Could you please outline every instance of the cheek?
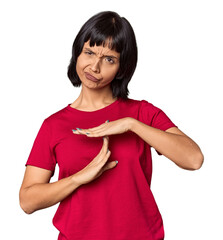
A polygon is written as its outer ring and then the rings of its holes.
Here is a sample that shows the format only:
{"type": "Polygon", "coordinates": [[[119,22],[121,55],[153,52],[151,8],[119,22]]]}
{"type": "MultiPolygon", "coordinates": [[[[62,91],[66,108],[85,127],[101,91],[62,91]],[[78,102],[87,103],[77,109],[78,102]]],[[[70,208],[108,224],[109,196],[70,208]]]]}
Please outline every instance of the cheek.
{"type": "Polygon", "coordinates": [[[111,80],[109,79],[113,80],[117,73],[119,69],[118,67],[113,67],[115,68],[107,69],[104,73],[104,75],[107,76],[108,79],[111,80]]]}
{"type": "Polygon", "coordinates": [[[86,66],[86,61],[83,61],[83,57],[79,56],[77,60],[76,66],[76,70],[79,75],[81,72],[83,72],[83,70],[86,66]]]}

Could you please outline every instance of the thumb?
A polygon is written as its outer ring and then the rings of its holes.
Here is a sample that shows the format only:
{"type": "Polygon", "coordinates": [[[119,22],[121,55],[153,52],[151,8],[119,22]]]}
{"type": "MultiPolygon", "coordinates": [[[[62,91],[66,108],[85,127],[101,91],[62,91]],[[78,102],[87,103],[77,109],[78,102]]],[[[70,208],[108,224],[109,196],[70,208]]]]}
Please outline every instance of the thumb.
{"type": "Polygon", "coordinates": [[[103,168],[104,171],[111,169],[115,167],[116,167],[116,166],[118,163],[117,159],[116,161],[113,161],[107,162],[103,168]]]}

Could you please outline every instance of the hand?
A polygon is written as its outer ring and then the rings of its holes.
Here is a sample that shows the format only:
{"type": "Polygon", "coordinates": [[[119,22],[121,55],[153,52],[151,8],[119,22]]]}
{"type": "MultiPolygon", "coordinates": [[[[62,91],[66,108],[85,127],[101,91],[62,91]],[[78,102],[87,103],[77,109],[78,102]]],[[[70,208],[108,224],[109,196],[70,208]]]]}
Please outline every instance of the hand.
{"type": "Polygon", "coordinates": [[[108,149],[109,137],[107,136],[103,138],[103,145],[100,152],[99,153],[87,166],[75,174],[75,179],[80,185],[89,183],[90,182],[97,178],[105,171],[109,169],[114,168],[117,164],[117,162],[116,161],[112,161],[108,162],[107,161],[111,153],[108,149]]]}
{"type": "Polygon", "coordinates": [[[104,123],[96,127],[87,129],[81,129],[73,130],[73,133],[76,134],[81,134],[85,135],[89,137],[99,137],[111,135],[120,134],[126,132],[130,130],[131,123],[131,119],[130,117],[126,117],[114,121],[108,122],[108,120],[104,123]]]}

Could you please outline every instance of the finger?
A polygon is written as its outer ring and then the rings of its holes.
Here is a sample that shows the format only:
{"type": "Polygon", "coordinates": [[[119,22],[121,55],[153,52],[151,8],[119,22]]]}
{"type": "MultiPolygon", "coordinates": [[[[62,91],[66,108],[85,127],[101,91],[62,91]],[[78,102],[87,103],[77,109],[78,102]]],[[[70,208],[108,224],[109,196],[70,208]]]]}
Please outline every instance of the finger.
{"type": "MultiPolygon", "coordinates": [[[[105,126],[104,123],[96,127],[87,129],[85,130],[94,131],[98,130],[104,127],[105,126]]],[[[109,121],[110,120],[106,120],[105,123],[108,123],[109,121]]]]}
{"type": "MultiPolygon", "coordinates": [[[[77,131],[78,129],[80,133],[82,133],[86,134],[84,133],[89,134],[97,132],[95,131],[99,131],[106,125],[102,124],[98,126],[97,127],[85,129],[81,129],[77,128],[77,131]]],[[[110,120],[106,120],[105,123],[108,123],[109,121],[110,120]]]]}
{"type": "MultiPolygon", "coordinates": [[[[98,165],[99,163],[101,167],[99,168],[102,168],[106,162],[109,157],[111,153],[111,152],[108,148],[105,153],[105,151],[103,147],[102,147],[100,151],[99,156],[98,158],[95,158],[95,163],[96,161],[98,165]]],[[[105,139],[104,141],[106,141],[105,139]]]]}
{"type": "Polygon", "coordinates": [[[74,133],[81,134],[85,134],[83,129],[77,128],[76,129],[75,133],[73,130],[74,133]]]}
{"type": "Polygon", "coordinates": [[[107,136],[103,137],[107,140],[105,145],[104,150],[104,151],[106,155],[109,151],[110,153],[109,146],[109,137],[107,136]]]}
{"type": "Polygon", "coordinates": [[[108,120],[106,120],[105,123],[102,124],[96,127],[92,128],[84,129],[76,128],[76,130],[73,130],[73,133],[79,134],[86,135],[89,137],[99,137],[104,136],[101,133],[102,130],[106,128],[103,128],[106,126],[104,125],[110,121],[108,120]]]}
{"type": "Polygon", "coordinates": [[[108,170],[109,169],[113,168],[117,166],[118,161],[109,161],[111,162],[107,162],[102,169],[104,171],[108,170]]]}
{"type": "Polygon", "coordinates": [[[106,120],[105,123],[100,125],[100,126],[93,128],[89,128],[88,130],[88,134],[89,138],[90,136],[95,137],[100,137],[105,136],[105,131],[107,128],[107,126],[106,126],[109,121],[110,120],[106,120]]]}
{"type": "Polygon", "coordinates": [[[72,129],[72,132],[75,134],[79,134],[78,130],[74,129],[72,129]]]}
{"type": "Polygon", "coordinates": [[[109,140],[108,136],[104,136],[103,139],[103,145],[101,149],[100,153],[103,153],[104,155],[108,152],[108,148],[109,140]]]}
{"type": "Polygon", "coordinates": [[[105,148],[107,150],[109,143],[109,137],[107,136],[105,136],[103,137],[104,141],[103,148],[105,148]]]}
{"type": "Polygon", "coordinates": [[[79,130],[81,129],[76,129],[78,130],[74,132],[77,132],[79,134],[86,135],[90,137],[99,137],[98,133],[97,135],[98,131],[100,134],[100,130],[101,126],[96,128],[83,129],[79,130]]]}
{"type": "Polygon", "coordinates": [[[105,165],[109,158],[111,154],[111,152],[109,149],[108,151],[105,155],[100,162],[101,166],[101,168],[105,165]]]}
{"type": "MultiPolygon", "coordinates": [[[[88,129],[79,129],[77,128],[77,131],[75,131],[75,133],[82,134],[82,135],[90,135],[90,131],[88,129]]],[[[74,131],[73,131],[74,132],[74,131]]]]}

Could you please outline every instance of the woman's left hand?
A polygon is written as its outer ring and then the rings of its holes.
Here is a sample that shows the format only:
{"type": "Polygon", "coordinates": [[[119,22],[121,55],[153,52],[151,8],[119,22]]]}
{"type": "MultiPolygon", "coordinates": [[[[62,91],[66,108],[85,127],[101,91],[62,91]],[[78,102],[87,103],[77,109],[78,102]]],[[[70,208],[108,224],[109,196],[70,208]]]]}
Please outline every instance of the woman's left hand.
{"type": "Polygon", "coordinates": [[[82,129],[72,130],[74,134],[80,134],[85,135],[89,137],[100,137],[110,135],[120,134],[126,132],[130,130],[130,126],[131,120],[133,118],[127,117],[113,121],[109,122],[108,121],[108,120],[104,123],[96,127],[87,129],[82,129]]]}

